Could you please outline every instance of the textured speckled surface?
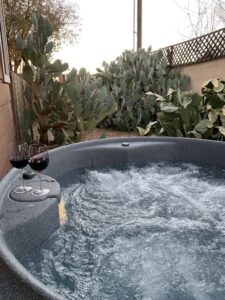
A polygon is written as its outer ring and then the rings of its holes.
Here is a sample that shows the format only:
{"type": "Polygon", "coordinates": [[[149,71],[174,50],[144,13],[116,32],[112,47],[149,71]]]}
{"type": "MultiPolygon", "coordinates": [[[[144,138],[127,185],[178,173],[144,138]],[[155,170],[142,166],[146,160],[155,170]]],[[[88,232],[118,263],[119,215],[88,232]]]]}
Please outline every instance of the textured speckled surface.
{"type": "MultiPolygon", "coordinates": [[[[14,186],[18,185],[18,178],[16,170],[12,170],[5,179],[1,182],[2,189],[2,198],[0,204],[0,262],[0,299],[56,299],[57,295],[52,296],[50,292],[49,296],[44,292],[45,286],[41,287],[38,282],[36,287],[36,281],[20,264],[16,258],[22,257],[24,253],[39,245],[51,236],[52,233],[59,228],[58,205],[60,198],[60,185],[52,178],[47,176],[43,176],[44,181],[51,190],[49,197],[42,199],[37,197],[35,198],[28,192],[24,194],[16,194],[12,193],[12,198],[10,192],[14,186]],[[8,183],[7,185],[6,178],[8,178],[8,183]]],[[[33,178],[32,182],[27,180],[27,183],[35,188],[39,186],[37,180],[33,178]]]]}
{"type": "MultiPolygon", "coordinates": [[[[15,180],[18,176],[17,170],[12,170],[0,183],[0,292],[0,299],[26,299],[30,300],[41,299],[62,299],[60,296],[55,294],[32,276],[18,261],[15,257],[20,257],[27,251],[36,246],[49,237],[49,235],[57,229],[59,225],[58,212],[58,201],[57,196],[38,202],[19,202],[12,200],[8,197],[8,190],[15,184],[15,180]]],[[[117,168],[131,164],[139,166],[143,166],[151,162],[165,161],[172,162],[190,162],[197,164],[211,166],[225,167],[224,152],[225,154],[225,143],[202,140],[177,138],[143,138],[140,137],[136,138],[110,139],[87,142],[66,146],[50,151],[50,164],[45,174],[59,180],[74,170],[79,174],[83,169],[88,168],[110,167],[117,168]],[[122,146],[123,142],[129,143],[129,146],[122,146]]]]}
{"type": "MultiPolygon", "coordinates": [[[[21,202],[41,202],[48,198],[57,198],[59,202],[60,200],[60,186],[58,182],[52,178],[48,176],[44,175],[46,176],[41,176],[42,188],[44,189],[46,188],[50,190],[49,193],[44,196],[33,196],[32,191],[24,193],[15,193],[13,186],[9,193],[9,198],[16,201],[21,202]]],[[[30,180],[26,180],[28,186],[32,187],[32,190],[40,188],[39,187],[39,179],[36,175],[34,178],[30,180]]],[[[16,181],[15,183],[15,187],[17,185],[16,181]]],[[[30,205],[31,207],[31,203],[29,203],[30,205]]]]}

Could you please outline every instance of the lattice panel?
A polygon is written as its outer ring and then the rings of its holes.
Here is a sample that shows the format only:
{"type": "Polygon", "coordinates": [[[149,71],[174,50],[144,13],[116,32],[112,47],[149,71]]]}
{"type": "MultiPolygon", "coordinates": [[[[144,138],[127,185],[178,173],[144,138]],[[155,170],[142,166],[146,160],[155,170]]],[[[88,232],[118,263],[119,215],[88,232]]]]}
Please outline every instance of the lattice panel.
{"type": "Polygon", "coordinates": [[[161,49],[168,61],[171,66],[177,66],[198,63],[211,60],[222,57],[225,57],[225,28],[218,30],[194,39],[189,40],[184,42],[161,49]]]}

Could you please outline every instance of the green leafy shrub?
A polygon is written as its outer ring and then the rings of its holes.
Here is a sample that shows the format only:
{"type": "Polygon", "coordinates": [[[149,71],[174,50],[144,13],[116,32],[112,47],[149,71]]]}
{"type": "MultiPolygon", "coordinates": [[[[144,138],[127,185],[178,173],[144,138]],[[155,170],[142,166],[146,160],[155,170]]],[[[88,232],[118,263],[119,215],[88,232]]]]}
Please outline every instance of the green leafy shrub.
{"type": "Polygon", "coordinates": [[[140,135],[146,135],[150,134],[170,136],[179,137],[196,137],[200,138],[201,136],[195,129],[195,128],[201,119],[201,97],[197,93],[187,92],[181,92],[177,90],[170,89],[166,97],[150,92],[146,93],[154,97],[155,97],[158,106],[158,110],[156,120],[151,120],[148,124],[145,129],[141,127],[137,127],[140,135]]]}
{"type": "Polygon", "coordinates": [[[202,87],[202,107],[201,111],[202,119],[200,123],[196,126],[195,130],[200,133],[202,138],[221,140],[225,140],[225,79],[213,79],[206,82],[202,87]]]}
{"type": "Polygon", "coordinates": [[[159,51],[153,54],[150,48],[147,51],[143,49],[139,49],[135,52],[126,50],[125,52],[114,61],[109,64],[103,62],[103,69],[98,69],[96,76],[106,84],[116,98],[118,106],[117,112],[107,118],[101,125],[106,128],[112,128],[121,130],[132,131],[136,130],[136,127],[140,125],[144,126],[148,124],[149,118],[152,119],[156,118],[157,108],[154,97],[145,93],[150,90],[155,93],[165,96],[170,88],[184,90],[189,82],[189,78],[187,76],[179,74],[175,69],[171,69],[167,61],[163,56],[163,52],[159,51]]]}

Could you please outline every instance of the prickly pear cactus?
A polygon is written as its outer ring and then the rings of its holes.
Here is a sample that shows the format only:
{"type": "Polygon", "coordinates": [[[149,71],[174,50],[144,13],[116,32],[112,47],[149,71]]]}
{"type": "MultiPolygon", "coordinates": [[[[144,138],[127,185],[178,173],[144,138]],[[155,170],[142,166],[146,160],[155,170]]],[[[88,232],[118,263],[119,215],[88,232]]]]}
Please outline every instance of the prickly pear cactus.
{"type": "Polygon", "coordinates": [[[150,91],[165,96],[170,88],[176,89],[180,88],[181,90],[185,89],[189,81],[188,77],[180,74],[175,70],[170,68],[167,61],[163,56],[162,52],[151,53],[151,49],[146,50],[142,49],[139,49],[135,52],[126,50],[125,52],[114,61],[109,64],[103,62],[103,68],[98,70],[97,77],[102,79],[103,83],[105,83],[117,99],[118,111],[105,120],[102,124],[103,127],[107,127],[131,131],[136,130],[137,126],[147,126],[150,117],[153,121],[156,117],[156,108],[157,106],[153,96],[146,95],[146,92],[150,91]]]}
{"type": "Polygon", "coordinates": [[[87,132],[93,130],[99,122],[103,120],[107,115],[114,113],[117,109],[117,105],[114,97],[103,84],[101,79],[93,77],[84,69],[81,69],[78,74],[73,70],[68,74],[66,83],[67,93],[73,105],[73,112],[72,117],[76,125],[75,128],[75,135],[77,140],[81,140],[87,132]]]}
{"type": "Polygon", "coordinates": [[[52,34],[51,24],[41,16],[33,14],[32,17],[32,22],[33,26],[26,40],[24,40],[20,37],[17,38],[17,47],[21,52],[24,63],[22,77],[28,84],[24,93],[27,100],[30,104],[37,120],[39,127],[40,141],[47,144],[48,142],[48,130],[55,128],[62,129],[68,127],[68,117],[65,117],[61,110],[65,103],[62,104],[63,93],[60,82],[56,80],[69,66],[65,63],[63,64],[60,60],[50,63],[49,59],[55,45],[48,39],[52,34]],[[52,117],[58,120],[52,123],[52,117]]]}
{"type": "Polygon", "coordinates": [[[51,63],[49,59],[53,50],[54,44],[48,39],[52,33],[51,26],[49,22],[40,16],[34,15],[32,17],[33,26],[31,31],[26,40],[18,37],[17,42],[17,46],[21,51],[24,64],[22,77],[27,81],[28,85],[25,91],[25,95],[31,106],[39,125],[40,141],[47,144],[48,142],[48,131],[51,131],[54,136],[56,143],[61,144],[70,143],[81,139],[84,134],[94,128],[102,119],[116,111],[117,107],[114,96],[106,87],[101,79],[92,77],[83,67],[78,73],[74,68],[62,81],[61,74],[68,69],[68,64],[57,60],[51,63]]]}

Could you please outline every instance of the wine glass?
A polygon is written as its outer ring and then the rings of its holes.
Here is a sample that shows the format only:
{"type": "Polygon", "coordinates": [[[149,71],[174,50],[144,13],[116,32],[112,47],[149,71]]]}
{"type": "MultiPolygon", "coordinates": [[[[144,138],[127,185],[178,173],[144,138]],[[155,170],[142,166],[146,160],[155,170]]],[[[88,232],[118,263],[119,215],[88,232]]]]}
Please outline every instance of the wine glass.
{"type": "Polygon", "coordinates": [[[33,188],[32,187],[24,185],[23,173],[23,169],[28,163],[28,144],[26,143],[21,144],[17,143],[10,143],[9,146],[9,160],[12,166],[16,168],[21,170],[21,182],[20,186],[15,187],[14,190],[15,193],[24,193],[29,191],[33,188]]]}
{"type": "Polygon", "coordinates": [[[48,167],[49,159],[47,147],[45,144],[36,143],[38,144],[31,144],[29,147],[28,158],[29,156],[28,162],[31,168],[37,172],[39,176],[39,185],[40,185],[39,189],[37,189],[33,190],[31,194],[34,196],[43,196],[47,195],[50,191],[49,189],[43,189],[42,186],[41,175],[41,171],[48,167]]]}

